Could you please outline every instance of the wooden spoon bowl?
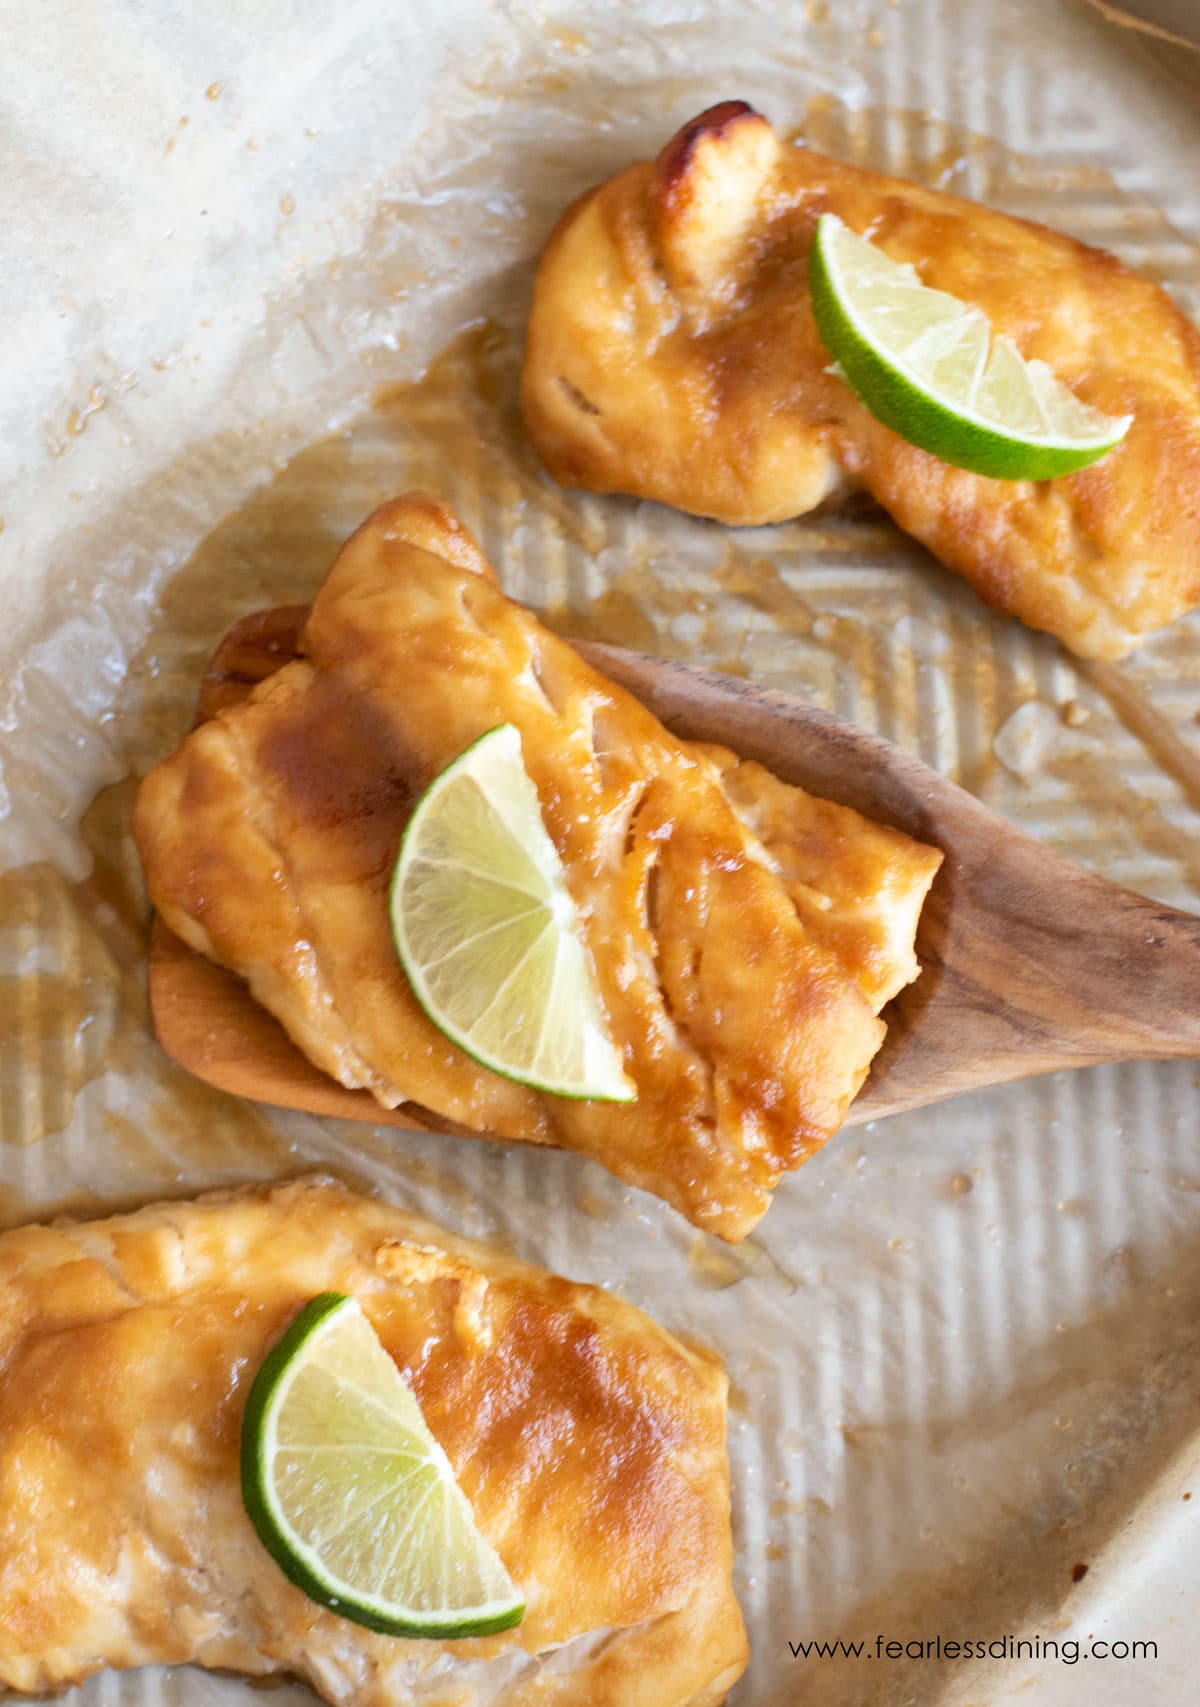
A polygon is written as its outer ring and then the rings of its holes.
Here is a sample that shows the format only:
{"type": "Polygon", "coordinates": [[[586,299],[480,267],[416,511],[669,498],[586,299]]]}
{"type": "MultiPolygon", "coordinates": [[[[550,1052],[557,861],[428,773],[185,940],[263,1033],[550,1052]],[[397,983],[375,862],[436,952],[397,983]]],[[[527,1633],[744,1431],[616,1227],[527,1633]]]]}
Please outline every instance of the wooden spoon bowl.
{"type": "MultiPolygon", "coordinates": [[[[923,974],[886,1008],[887,1038],[847,1119],[853,1124],[1038,1073],[1111,1061],[1200,1055],[1200,919],[1143,898],[1084,870],[1006,824],[966,793],[891,744],[795,698],[720,673],[582,642],[577,649],[594,665],[634,694],[680,737],[722,744],[766,766],[778,776],[941,848],[947,855],[922,913],[917,942],[923,974]]],[[[412,1103],[384,1111],[366,1091],[346,1090],[310,1063],[236,976],[189,949],[156,919],[151,949],[150,996],[155,1031],[166,1052],[200,1078],[243,1097],[324,1115],[479,1136],[412,1103]]],[[[306,606],[265,611],[240,621],[224,639],[201,686],[199,721],[236,702],[296,654],[306,606]]]]}

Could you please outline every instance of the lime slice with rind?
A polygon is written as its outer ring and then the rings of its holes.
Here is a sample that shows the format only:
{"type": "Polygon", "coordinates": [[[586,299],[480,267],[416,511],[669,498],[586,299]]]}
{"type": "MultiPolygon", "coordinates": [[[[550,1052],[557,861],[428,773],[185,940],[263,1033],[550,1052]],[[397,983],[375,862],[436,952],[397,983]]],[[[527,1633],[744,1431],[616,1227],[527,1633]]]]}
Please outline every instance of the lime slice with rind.
{"type": "Polygon", "coordinates": [[[1044,480],[1074,472],[1104,457],[1125,436],[1133,416],[1109,417],[1080,400],[1041,360],[1025,360],[1010,339],[995,333],[982,310],[923,284],[912,266],[894,260],[831,213],[820,216],[809,254],[808,274],[814,314],[821,339],[847,383],[873,415],[912,444],[968,471],[1006,480],[1044,480]]]}
{"type": "Polygon", "coordinates": [[[244,1505],[263,1544],[293,1583],[321,1606],[377,1632],[408,1637],[453,1638],[488,1634],[511,1627],[523,1617],[524,1602],[494,1549],[480,1533],[443,1449],[430,1433],[411,1390],[353,1298],[331,1291],[315,1298],[302,1309],[261,1367],[250,1391],[243,1419],[241,1468],[244,1505]]]}
{"type": "Polygon", "coordinates": [[[397,953],[416,997],[434,1024],[456,1045],[483,1066],[510,1079],[565,1098],[630,1102],[637,1094],[609,1034],[588,961],[578,913],[568,889],[561,861],[544,823],[535,786],[524,768],[519,732],[503,723],[484,734],[435,778],[417,804],[403,837],[391,887],[390,912],[397,953]]]}

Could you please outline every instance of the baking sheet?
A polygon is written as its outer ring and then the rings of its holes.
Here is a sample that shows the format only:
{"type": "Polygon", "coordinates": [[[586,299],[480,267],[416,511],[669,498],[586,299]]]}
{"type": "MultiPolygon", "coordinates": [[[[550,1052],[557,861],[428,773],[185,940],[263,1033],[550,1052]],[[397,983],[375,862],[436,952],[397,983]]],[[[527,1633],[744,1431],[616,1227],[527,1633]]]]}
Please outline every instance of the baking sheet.
{"type": "MultiPolygon", "coordinates": [[[[754,1240],[731,1254],[581,1159],[314,1120],[235,1104],[165,1062],[148,1035],[144,986],[145,901],[126,831],[134,781],[189,723],[202,666],[225,627],[249,609],[310,596],[340,539],[379,498],[418,483],[454,502],[514,592],[560,628],[734,670],[804,695],[900,742],[1049,844],[1142,891],[1194,908],[1200,883],[1198,622],[1184,621],[1115,670],[1083,669],[1049,640],[994,616],[874,512],[733,532],[637,503],[567,495],[546,482],[519,431],[513,386],[533,258],[561,205],[715,99],[743,95],[817,146],[1052,222],[1145,268],[1200,313],[1198,114],[1188,76],[1087,6],[1042,0],[812,0],[786,9],[685,3],[339,5],[211,0],[151,6],[105,2],[0,12],[0,222],[8,250],[0,287],[0,594],[0,1209],[5,1223],[323,1166],[566,1273],[609,1284],[728,1362],[739,1587],[754,1650],[736,1705],[1001,1702],[1023,1689],[1040,1703],[1191,1702],[1196,1663],[1197,1464],[1200,1070],[1188,1062],[1059,1075],[848,1132],[784,1185],[754,1240]],[[1158,1659],[1084,1663],[793,1658],[789,1642],[1096,1636],[1158,1642],[1158,1659]]],[[[243,1701],[246,1684],[190,1671],[94,1679],[88,1702],[243,1701]]]]}

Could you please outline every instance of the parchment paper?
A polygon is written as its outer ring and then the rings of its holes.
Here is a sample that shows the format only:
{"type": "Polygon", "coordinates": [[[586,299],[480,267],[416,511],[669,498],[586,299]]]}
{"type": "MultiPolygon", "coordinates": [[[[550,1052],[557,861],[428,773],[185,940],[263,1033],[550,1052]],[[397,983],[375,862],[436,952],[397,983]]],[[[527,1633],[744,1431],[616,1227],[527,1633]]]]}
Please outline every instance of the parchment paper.
{"type": "MultiPolygon", "coordinates": [[[[585,185],[649,151],[709,101],[742,95],[819,146],[1028,214],[1116,250],[1200,310],[1200,128],[1184,52],[1166,58],[1085,5],[1045,0],[808,0],[807,5],[374,3],[58,3],[0,8],[0,373],[0,1209],[5,1223],[323,1166],[564,1272],[604,1283],[723,1354],[731,1373],[737,1579],[754,1649],[737,1705],[882,1703],[1191,1703],[1195,1689],[1199,1484],[1200,1080],[1192,1063],[1063,1074],[847,1133],[781,1188],[757,1239],[733,1255],[695,1236],[673,1212],[575,1158],[313,1120],[232,1103],[167,1063],[148,1034],[144,986],[146,906],[127,831],[134,780],[189,724],[202,666],[225,627],[251,608],[310,596],[341,537],[384,495],[423,483],[458,505],[514,592],[561,628],[718,665],[803,694],[899,741],[1049,844],[1142,891],[1194,907],[1200,882],[1198,622],[1181,622],[1115,671],[1085,672],[1050,641],[994,616],[874,512],[734,533],[641,504],[568,495],[549,485],[520,434],[513,385],[532,262],[558,210],[585,185]],[[886,1638],[1100,1637],[1158,1642],[1158,1660],[1087,1662],[794,1659],[788,1643],[886,1638]]],[[[88,1703],[242,1702],[245,1684],[189,1671],[95,1679],[88,1703]]]]}

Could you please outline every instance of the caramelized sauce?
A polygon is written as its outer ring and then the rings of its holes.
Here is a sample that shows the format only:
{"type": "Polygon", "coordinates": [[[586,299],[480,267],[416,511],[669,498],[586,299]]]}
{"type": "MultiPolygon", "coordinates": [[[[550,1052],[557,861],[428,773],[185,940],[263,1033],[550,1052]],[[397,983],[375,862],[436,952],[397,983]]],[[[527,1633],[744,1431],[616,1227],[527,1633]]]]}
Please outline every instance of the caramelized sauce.
{"type": "Polygon", "coordinates": [[[1079,660],[1075,667],[1105,698],[1120,721],[1143,745],[1159,767],[1177,782],[1191,806],[1200,812],[1200,753],[1182,739],[1168,719],[1155,709],[1138,684],[1135,666],[1110,664],[1079,660]]]}
{"type": "MultiPolygon", "coordinates": [[[[134,787],[128,780],[101,791],[84,817],[81,834],[94,859],[93,874],[74,884],[48,863],[27,866],[0,876],[0,935],[15,951],[5,963],[27,969],[0,975],[0,1142],[20,1148],[56,1138],[70,1127],[79,1094],[108,1075],[136,1086],[134,1115],[119,1108],[120,1093],[90,1106],[85,1140],[106,1164],[119,1157],[119,1175],[133,1196],[177,1192],[183,1179],[202,1184],[296,1170],[296,1158],[287,1140],[273,1129],[265,1111],[222,1095],[173,1065],[159,1050],[150,1030],[144,967],[149,910],[127,827],[134,787]]],[[[113,1202],[113,1190],[82,1186],[77,1172],[55,1161],[45,1182],[50,1194],[33,1199],[9,1186],[0,1195],[0,1225],[13,1225],[46,1210],[86,1213],[113,1202]]]]}
{"type": "Polygon", "coordinates": [[[749,1267],[734,1253],[709,1236],[700,1233],[693,1241],[688,1255],[688,1272],[693,1283],[707,1290],[724,1290],[744,1279],[749,1267]]]}
{"type": "Polygon", "coordinates": [[[1156,801],[1138,792],[1115,768],[1110,758],[1102,751],[1073,750],[1053,755],[1046,766],[1050,775],[1066,784],[1074,795],[1103,825],[1104,845],[1089,857],[1099,867],[1111,862],[1115,855],[1129,861],[1144,855],[1173,865],[1193,888],[1200,887],[1200,841],[1192,827],[1173,823],[1156,801]]]}

